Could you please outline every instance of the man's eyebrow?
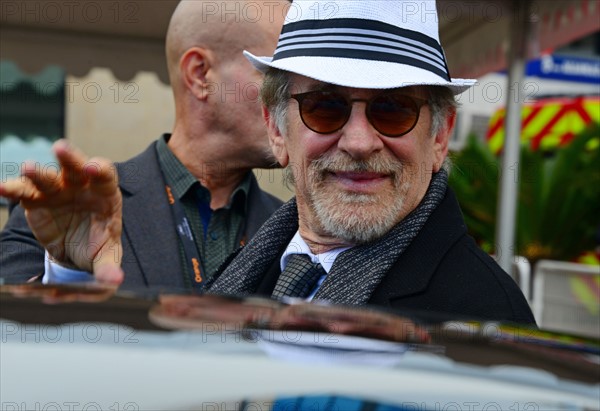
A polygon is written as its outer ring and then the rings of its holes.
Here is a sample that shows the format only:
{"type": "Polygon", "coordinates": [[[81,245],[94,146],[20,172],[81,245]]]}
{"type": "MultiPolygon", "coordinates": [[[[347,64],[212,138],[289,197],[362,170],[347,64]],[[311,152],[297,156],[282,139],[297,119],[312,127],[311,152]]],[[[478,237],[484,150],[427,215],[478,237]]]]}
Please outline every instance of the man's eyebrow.
{"type": "MultiPolygon", "coordinates": [[[[334,84],[321,82],[316,80],[310,83],[306,87],[305,91],[335,91],[339,92],[344,90],[348,90],[348,87],[341,86],[334,84]]],[[[421,91],[417,86],[410,86],[393,88],[391,89],[384,89],[378,90],[382,93],[391,92],[402,92],[407,95],[418,97],[421,91]]]]}
{"type": "Polygon", "coordinates": [[[306,87],[306,91],[339,91],[341,87],[333,84],[320,82],[314,81],[316,82],[311,83],[306,87]]]}

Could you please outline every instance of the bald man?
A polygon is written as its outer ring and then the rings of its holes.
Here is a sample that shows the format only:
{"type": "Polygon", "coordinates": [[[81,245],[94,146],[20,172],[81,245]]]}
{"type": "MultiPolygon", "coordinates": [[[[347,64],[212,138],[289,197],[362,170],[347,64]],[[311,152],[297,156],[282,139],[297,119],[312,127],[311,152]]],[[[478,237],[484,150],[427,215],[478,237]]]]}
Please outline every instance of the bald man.
{"type": "Polygon", "coordinates": [[[282,204],[279,200],[260,190],[251,169],[275,166],[257,98],[262,79],[241,54],[244,49],[259,55],[272,55],[289,2],[248,2],[240,1],[238,5],[193,0],[180,2],[171,19],[166,38],[166,58],[175,101],[175,123],[171,134],[165,134],[139,155],[115,167],[105,159],[90,159],[64,141],[55,143],[54,151],[64,171],[58,176],[42,175],[25,166],[23,173],[25,177],[0,185],[0,194],[22,203],[13,211],[0,237],[0,276],[8,282],[20,282],[42,276],[45,282],[90,281],[94,276],[78,271],[69,271],[70,266],[84,269],[103,281],[134,288],[142,286],[195,289],[201,290],[226,257],[252,236],[273,211],[282,204]]]}

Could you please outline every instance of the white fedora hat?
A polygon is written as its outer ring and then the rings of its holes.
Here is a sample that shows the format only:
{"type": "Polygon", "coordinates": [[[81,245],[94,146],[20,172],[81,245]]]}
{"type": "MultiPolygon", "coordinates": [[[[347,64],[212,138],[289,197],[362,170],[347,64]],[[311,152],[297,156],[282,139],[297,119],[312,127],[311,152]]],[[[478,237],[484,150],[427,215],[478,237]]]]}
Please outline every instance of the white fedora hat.
{"type": "Polygon", "coordinates": [[[448,87],[457,95],[472,86],[477,81],[470,79],[451,79],[439,39],[438,20],[435,0],[336,0],[330,1],[294,0],[289,10],[273,57],[258,57],[244,50],[245,57],[259,70],[264,72],[271,67],[295,73],[321,81],[347,87],[377,89],[395,88],[413,85],[439,85],[448,87]]]}

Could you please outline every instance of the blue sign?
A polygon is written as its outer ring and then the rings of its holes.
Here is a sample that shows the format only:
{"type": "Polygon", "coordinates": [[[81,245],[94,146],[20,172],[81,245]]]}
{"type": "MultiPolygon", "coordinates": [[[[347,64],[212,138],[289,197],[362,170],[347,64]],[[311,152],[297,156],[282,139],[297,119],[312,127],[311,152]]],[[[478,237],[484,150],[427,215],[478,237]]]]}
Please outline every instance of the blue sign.
{"type": "Polygon", "coordinates": [[[545,55],[540,58],[531,61],[527,64],[526,71],[527,76],[567,81],[591,83],[600,85],[600,57],[596,58],[590,58],[572,57],[549,55],[545,55]]]}

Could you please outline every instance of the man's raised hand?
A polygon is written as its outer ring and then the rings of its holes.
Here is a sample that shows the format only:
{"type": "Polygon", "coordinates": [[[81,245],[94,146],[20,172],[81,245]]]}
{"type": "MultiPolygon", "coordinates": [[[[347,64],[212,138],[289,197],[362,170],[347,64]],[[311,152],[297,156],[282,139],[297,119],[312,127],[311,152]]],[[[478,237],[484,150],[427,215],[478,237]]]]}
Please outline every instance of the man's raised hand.
{"type": "Polygon", "coordinates": [[[115,167],[110,161],[100,158],[89,159],[80,151],[71,146],[64,140],[59,140],[52,147],[60,166],[60,171],[41,169],[32,164],[25,164],[22,171],[22,177],[0,184],[0,195],[15,201],[19,201],[25,210],[27,220],[35,236],[53,259],[60,265],[93,273],[97,281],[104,283],[119,284],[123,281],[123,272],[120,266],[122,254],[121,236],[122,226],[122,199],[115,167]]]}

